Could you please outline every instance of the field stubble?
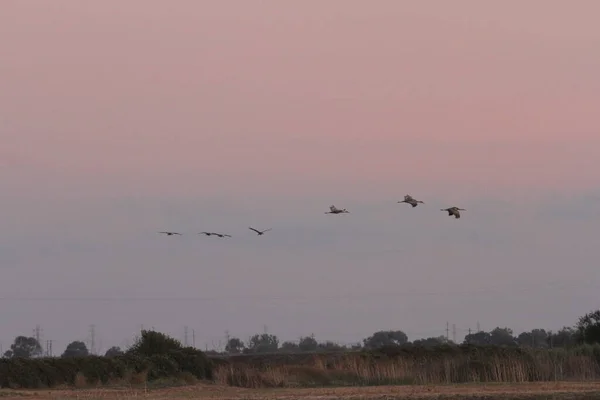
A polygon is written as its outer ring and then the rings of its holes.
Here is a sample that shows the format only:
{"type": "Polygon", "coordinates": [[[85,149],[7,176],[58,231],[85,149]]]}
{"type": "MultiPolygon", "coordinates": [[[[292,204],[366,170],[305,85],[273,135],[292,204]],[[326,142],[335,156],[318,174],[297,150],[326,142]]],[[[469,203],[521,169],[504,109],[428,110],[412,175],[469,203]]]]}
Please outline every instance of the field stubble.
{"type": "Polygon", "coordinates": [[[210,400],[291,400],[295,399],[310,400],[351,400],[434,399],[472,399],[501,400],[515,399],[530,400],[552,399],[559,400],[600,399],[600,382],[531,382],[525,383],[435,385],[381,386],[359,387],[253,389],[235,388],[214,384],[198,384],[174,388],[150,389],[142,387],[134,387],[114,389],[106,388],[35,391],[35,390],[0,392],[0,399],[44,400],[79,399],[83,400],[136,399],[143,398],[151,400],[189,399],[210,400]]]}

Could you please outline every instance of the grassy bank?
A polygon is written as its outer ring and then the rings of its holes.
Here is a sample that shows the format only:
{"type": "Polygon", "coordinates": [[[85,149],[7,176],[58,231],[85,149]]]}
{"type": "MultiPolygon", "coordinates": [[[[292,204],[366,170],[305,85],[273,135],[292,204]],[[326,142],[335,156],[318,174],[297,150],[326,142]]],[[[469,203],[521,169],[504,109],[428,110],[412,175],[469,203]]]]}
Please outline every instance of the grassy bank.
{"type": "Polygon", "coordinates": [[[286,387],[353,386],[396,384],[442,384],[478,382],[592,381],[600,379],[600,346],[583,346],[571,349],[533,350],[535,349],[461,346],[428,349],[420,348],[393,348],[372,352],[300,355],[296,357],[290,355],[274,356],[238,356],[216,361],[213,376],[217,383],[249,388],[286,387]]]}

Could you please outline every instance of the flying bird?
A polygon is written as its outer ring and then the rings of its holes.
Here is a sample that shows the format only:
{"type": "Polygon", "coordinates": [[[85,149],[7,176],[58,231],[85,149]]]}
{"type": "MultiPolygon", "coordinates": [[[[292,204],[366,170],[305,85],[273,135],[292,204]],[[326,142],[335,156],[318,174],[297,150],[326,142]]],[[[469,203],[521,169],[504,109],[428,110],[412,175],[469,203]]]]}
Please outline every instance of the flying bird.
{"type": "Polygon", "coordinates": [[[404,200],[402,201],[398,201],[398,203],[405,203],[410,204],[413,208],[417,206],[419,203],[424,204],[424,202],[415,199],[411,196],[407,194],[407,195],[404,196],[404,200]]]}
{"type": "Polygon", "coordinates": [[[255,232],[259,235],[263,235],[266,232],[272,230],[272,228],[267,229],[262,231],[260,231],[251,227],[249,227],[249,229],[255,232]]]}
{"type": "Polygon", "coordinates": [[[198,234],[203,234],[207,236],[209,236],[214,235],[222,238],[225,237],[231,237],[231,235],[225,234],[216,233],[212,232],[202,232],[198,234]]]}
{"type": "Polygon", "coordinates": [[[345,209],[346,208],[342,209],[338,209],[335,205],[331,205],[330,207],[330,211],[329,212],[325,212],[325,214],[335,214],[348,213],[350,212],[345,209]]]}
{"type": "Polygon", "coordinates": [[[164,234],[165,234],[169,236],[174,235],[181,235],[183,234],[176,232],[172,232],[165,231],[161,232],[158,232],[164,234]]]}
{"type": "Polygon", "coordinates": [[[456,207],[452,207],[445,209],[441,209],[441,211],[447,211],[449,216],[450,216],[454,215],[456,219],[459,219],[460,217],[460,212],[458,211],[465,211],[467,210],[456,207]]]}

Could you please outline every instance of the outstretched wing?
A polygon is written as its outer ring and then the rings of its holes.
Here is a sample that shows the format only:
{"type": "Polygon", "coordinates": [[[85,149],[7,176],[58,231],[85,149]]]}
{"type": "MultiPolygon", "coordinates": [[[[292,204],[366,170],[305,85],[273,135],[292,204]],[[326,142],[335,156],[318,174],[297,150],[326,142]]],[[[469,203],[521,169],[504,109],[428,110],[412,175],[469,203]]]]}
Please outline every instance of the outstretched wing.
{"type": "Polygon", "coordinates": [[[404,200],[408,202],[409,201],[413,200],[412,196],[411,196],[407,194],[407,195],[404,196],[404,200]]]}
{"type": "Polygon", "coordinates": [[[257,233],[262,233],[256,229],[255,229],[251,227],[249,227],[249,229],[256,232],[257,233]]]}
{"type": "Polygon", "coordinates": [[[335,212],[339,210],[334,206],[336,205],[332,205],[329,207],[331,212],[335,212]]]}
{"type": "Polygon", "coordinates": [[[261,232],[264,232],[262,233],[272,230],[272,228],[268,228],[270,229],[267,229],[261,232]]]}

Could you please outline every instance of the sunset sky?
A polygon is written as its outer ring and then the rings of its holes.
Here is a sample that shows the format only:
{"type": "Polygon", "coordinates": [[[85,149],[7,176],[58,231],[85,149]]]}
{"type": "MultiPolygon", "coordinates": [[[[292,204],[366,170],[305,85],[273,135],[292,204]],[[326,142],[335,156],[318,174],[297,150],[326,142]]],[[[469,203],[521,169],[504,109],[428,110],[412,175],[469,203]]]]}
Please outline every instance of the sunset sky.
{"type": "Polygon", "coordinates": [[[483,330],[506,325],[517,333],[534,328],[558,329],[598,306],[600,214],[600,24],[600,1],[525,1],[207,0],[3,1],[0,5],[0,218],[0,341],[5,351],[17,334],[29,335],[38,323],[58,354],[71,340],[87,340],[89,324],[96,324],[99,351],[128,343],[143,323],[182,339],[184,326],[195,330],[198,347],[222,341],[226,330],[244,340],[267,327],[283,341],[314,333],[317,339],[354,343],[380,329],[402,329],[412,338],[445,334],[446,321],[456,325],[458,340],[479,321],[483,330]],[[458,221],[439,210],[455,205],[467,209],[458,221]],[[426,203],[416,208],[396,203],[407,193],[426,203]],[[229,233],[233,238],[221,239],[195,235],[205,230],[229,233]],[[350,210],[348,215],[323,215],[331,204],[350,210]],[[181,238],[158,235],[164,229],[186,233],[181,238]],[[259,238],[247,228],[274,229],[259,238]]]}

